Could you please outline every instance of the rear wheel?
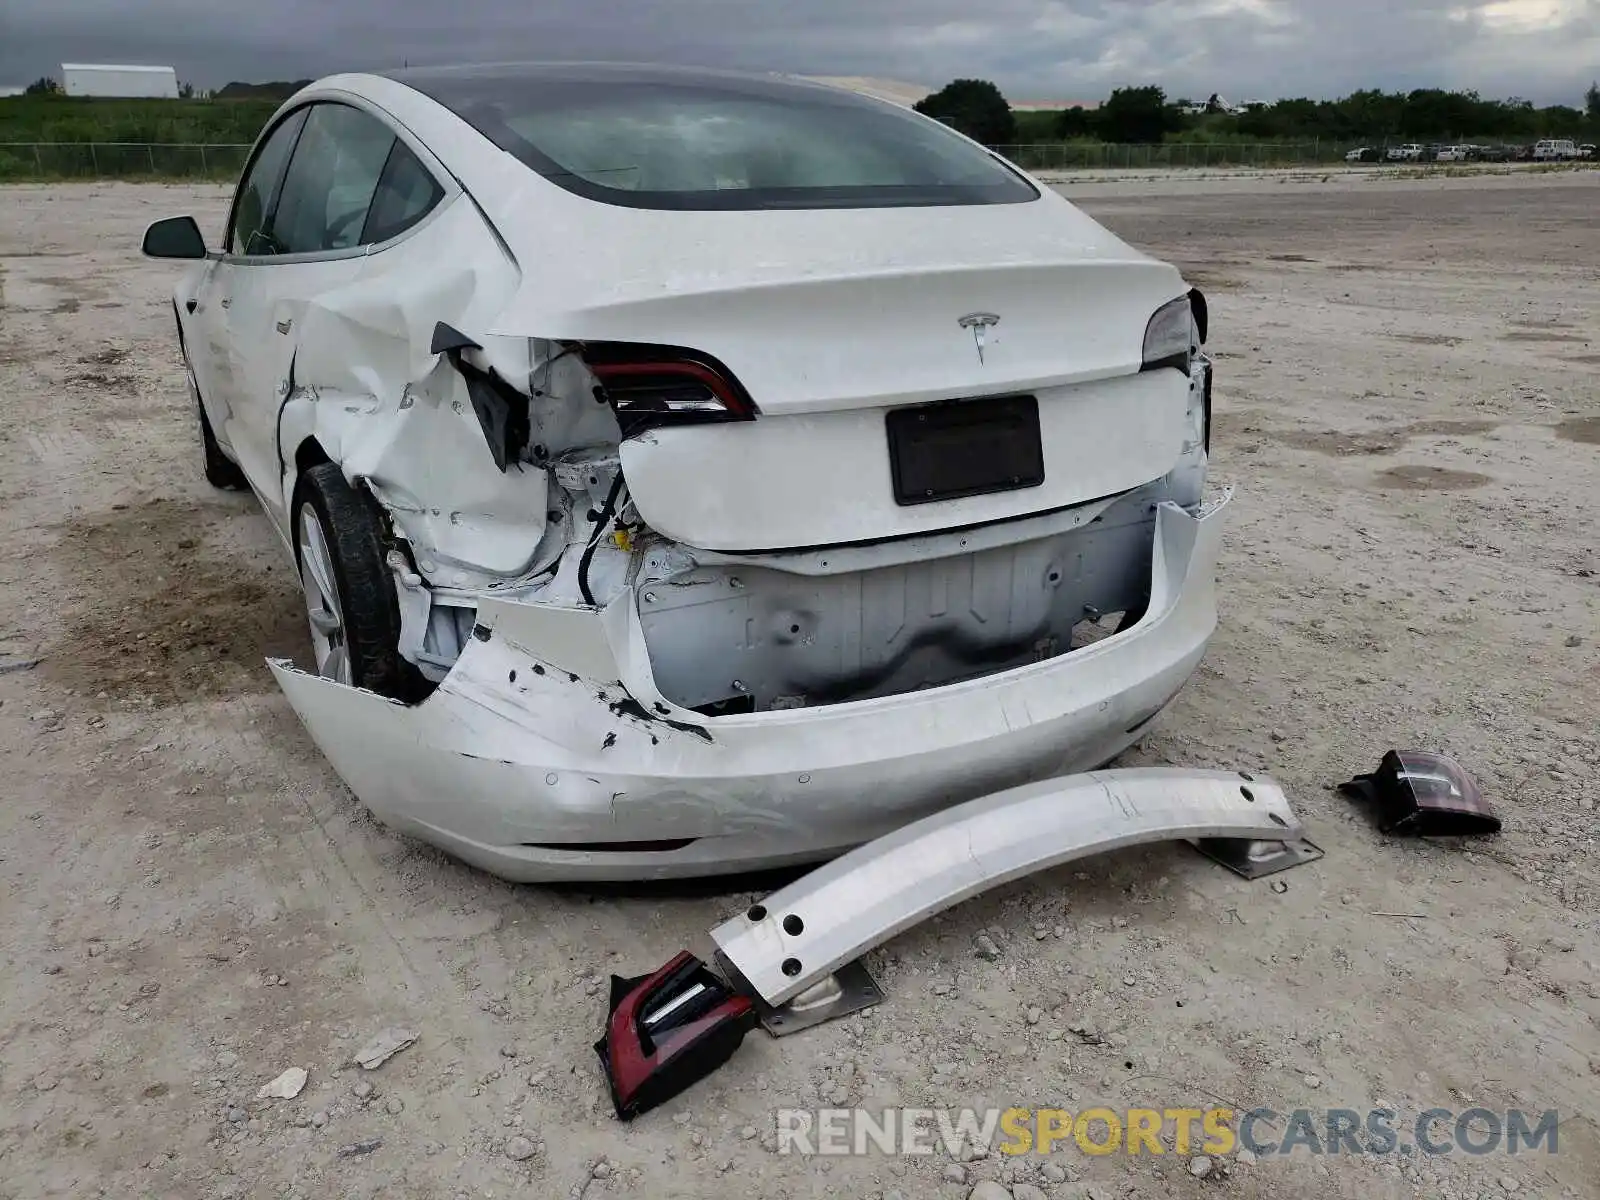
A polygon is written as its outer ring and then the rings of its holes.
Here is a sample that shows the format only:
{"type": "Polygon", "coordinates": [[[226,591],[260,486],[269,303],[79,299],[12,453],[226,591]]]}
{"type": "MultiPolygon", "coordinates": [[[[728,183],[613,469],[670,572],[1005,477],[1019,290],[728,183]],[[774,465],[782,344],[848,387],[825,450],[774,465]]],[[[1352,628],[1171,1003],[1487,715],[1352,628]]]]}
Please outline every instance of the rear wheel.
{"type": "Polygon", "coordinates": [[[322,677],[403,700],[416,699],[423,687],[419,672],[398,653],[400,618],[392,578],[385,564],[382,529],[368,502],[347,483],[337,465],[324,462],[305,471],[297,488],[294,505],[294,538],[316,667],[322,677]]]}

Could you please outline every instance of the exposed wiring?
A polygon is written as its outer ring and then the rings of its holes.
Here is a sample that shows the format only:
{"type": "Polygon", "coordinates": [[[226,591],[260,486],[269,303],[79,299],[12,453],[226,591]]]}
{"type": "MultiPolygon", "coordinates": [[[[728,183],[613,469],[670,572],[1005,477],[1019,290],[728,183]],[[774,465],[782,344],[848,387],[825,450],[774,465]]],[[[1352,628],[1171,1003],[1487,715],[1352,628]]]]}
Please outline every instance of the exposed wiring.
{"type": "Polygon", "coordinates": [[[616,508],[617,502],[624,483],[624,477],[619,465],[618,469],[603,505],[597,516],[595,529],[580,560],[578,572],[579,589],[585,603],[592,607],[597,605],[588,583],[588,573],[596,549],[603,537],[608,523],[616,508]]]}

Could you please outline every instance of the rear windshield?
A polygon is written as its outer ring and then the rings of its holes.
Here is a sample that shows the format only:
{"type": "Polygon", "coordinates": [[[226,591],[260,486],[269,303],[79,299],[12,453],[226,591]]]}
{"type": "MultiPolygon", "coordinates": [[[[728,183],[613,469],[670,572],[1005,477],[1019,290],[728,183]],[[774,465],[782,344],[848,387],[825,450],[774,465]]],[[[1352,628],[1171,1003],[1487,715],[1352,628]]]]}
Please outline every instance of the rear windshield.
{"type": "Polygon", "coordinates": [[[631,68],[513,67],[425,69],[398,73],[394,78],[432,97],[554,184],[597,201],[638,208],[689,209],[857,208],[1004,204],[1034,201],[1039,193],[1022,176],[996,157],[934,122],[888,103],[800,81],[631,68]]]}

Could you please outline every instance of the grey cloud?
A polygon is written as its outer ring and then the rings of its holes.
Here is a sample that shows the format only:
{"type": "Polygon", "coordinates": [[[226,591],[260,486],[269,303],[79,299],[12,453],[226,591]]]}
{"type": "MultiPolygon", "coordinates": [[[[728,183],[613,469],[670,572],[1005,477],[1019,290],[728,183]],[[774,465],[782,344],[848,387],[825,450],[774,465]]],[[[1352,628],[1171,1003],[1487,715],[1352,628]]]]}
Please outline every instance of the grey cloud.
{"type": "Polygon", "coordinates": [[[294,78],[411,62],[594,58],[691,63],[833,75],[870,75],[936,86],[958,75],[992,78],[1013,98],[1102,98],[1113,86],[1159,82],[1173,95],[1221,92],[1234,98],[1341,94],[1358,87],[1472,86],[1489,95],[1520,94],[1539,101],[1576,103],[1600,60],[1600,0],[1420,0],[934,0],[673,0],[659,4],[617,0],[551,0],[533,5],[505,0],[389,0],[384,4],[293,0],[266,6],[234,0],[148,0],[134,7],[115,0],[52,0],[0,18],[0,82],[25,83],[66,60],[160,62],[203,87],[238,79],[294,78]]]}

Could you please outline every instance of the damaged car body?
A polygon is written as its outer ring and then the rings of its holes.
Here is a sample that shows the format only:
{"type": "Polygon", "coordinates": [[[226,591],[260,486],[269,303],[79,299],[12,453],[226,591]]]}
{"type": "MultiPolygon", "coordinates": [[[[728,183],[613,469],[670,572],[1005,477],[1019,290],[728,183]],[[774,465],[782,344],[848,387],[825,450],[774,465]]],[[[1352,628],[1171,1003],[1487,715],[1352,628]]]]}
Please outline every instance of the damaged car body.
{"type": "Polygon", "coordinates": [[[703,874],[823,859],[936,811],[1008,787],[1104,764],[1142,736],[1194,671],[1215,625],[1214,570],[1225,502],[1204,499],[1212,395],[1204,300],[1171,268],[1136,251],[1007,162],[931,120],[876,100],[796,80],[656,68],[523,65],[335,76],[299,92],[268,125],[245,167],[221,250],[207,252],[189,217],[152,225],[146,253],[196,260],[173,305],[210,480],[252,490],[291,553],[304,588],[316,673],[270,664],[305,727],[358,797],[387,822],[508,879],[615,878],[703,874]]]}

